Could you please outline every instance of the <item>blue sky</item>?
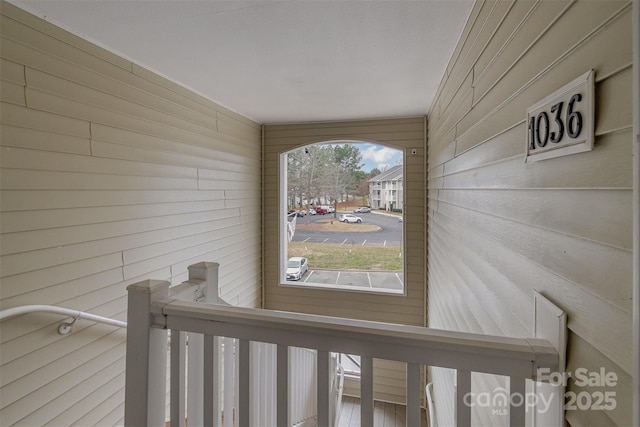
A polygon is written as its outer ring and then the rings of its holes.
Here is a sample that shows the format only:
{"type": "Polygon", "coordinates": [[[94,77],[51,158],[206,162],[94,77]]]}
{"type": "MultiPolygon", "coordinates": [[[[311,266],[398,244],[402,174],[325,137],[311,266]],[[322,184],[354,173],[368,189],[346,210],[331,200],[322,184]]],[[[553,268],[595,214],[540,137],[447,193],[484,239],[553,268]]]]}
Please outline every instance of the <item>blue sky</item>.
{"type": "Polygon", "coordinates": [[[398,164],[402,164],[403,152],[389,147],[367,143],[356,144],[362,153],[362,161],[364,164],[363,171],[368,172],[374,168],[377,168],[382,171],[398,164]]]}

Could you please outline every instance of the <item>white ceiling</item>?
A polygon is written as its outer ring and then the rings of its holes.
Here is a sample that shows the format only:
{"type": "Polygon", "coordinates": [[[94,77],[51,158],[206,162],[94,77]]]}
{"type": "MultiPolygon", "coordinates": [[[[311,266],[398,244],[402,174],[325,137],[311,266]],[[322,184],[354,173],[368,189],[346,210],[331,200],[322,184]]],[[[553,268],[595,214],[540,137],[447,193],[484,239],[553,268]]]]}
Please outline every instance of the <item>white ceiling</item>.
{"type": "Polygon", "coordinates": [[[298,1],[143,0],[10,0],[16,5],[50,21],[260,123],[339,120],[426,114],[472,7],[472,0],[298,1]]]}

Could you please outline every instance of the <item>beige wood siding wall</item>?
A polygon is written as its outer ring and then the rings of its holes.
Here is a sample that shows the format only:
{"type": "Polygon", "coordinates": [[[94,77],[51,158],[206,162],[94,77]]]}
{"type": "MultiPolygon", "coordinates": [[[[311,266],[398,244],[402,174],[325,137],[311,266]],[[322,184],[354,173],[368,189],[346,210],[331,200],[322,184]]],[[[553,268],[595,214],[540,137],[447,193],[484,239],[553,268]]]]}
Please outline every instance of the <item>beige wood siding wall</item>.
{"type": "MultiPolygon", "coordinates": [[[[423,117],[397,119],[280,125],[265,125],[264,134],[264,249],[265,308],[414,325],[424,325],[425,265],[426,242],[425,237],[425,121],[423,117]],[[279,157],[281,153],[313,143],[338,140],[367,141],[405,150],[404,188],[405,194],[405,222],[406,296],[384,295],[322,289],[314,289],[280,286],[278,275],[279,213],[279,157]],[[417,148],[417,155],[411,155],[411,148],[417,148]]],[[[404,365],[385,361],[375,361],[375,373],[374,392],[377,399],[400,402],[405,400],[404,365]]]]}
{"type": "MultiPolygon", "coordinates": [[[[223,297],[234,303],[254,307],[261,304],[261,226],[260,219],[261,131],[260,126],[142,68],[3,2],[1,6],[1,172],[1,308],[32,304],[54,304],[126,321],[126,285],[148,278],[169,280],[176,284],[186,279],[186,266],[202,260],[219,262],[223,297]]],[[[65,338],[56,333],[61,316],[33,314],[1,322],[0,425],[111,425],[123,423],[125,331],[80,320],[65,338]]]]}
{"type": "MultiPolygon", "coordinates": [[[[627,1],[477,1],[449,65],[428,118],[428,243],[429,323],[430,327],[514,336],[532,336],[532,312],[533,290],[540,290],[569,314],[568,371],[582,367],[596,372],[602,367],[617,374],[619,386],[605,390],[616,392],[617,408],[610,411],[567,411],[570,425],[631,425],[631,297],[632,255],[631,88],[632,46],[631,3],[627,1]],[[596,90],[595,149],[590,152],[525,164],[526,108],[590,69],[595,69],[596,90]]],[[[451,425],[453,415],[452,372],[433,370],[439,425],[451,425]]],[[[593,393],[598,388],[580,388],[570,382],[569,391],[593,393]]],[[[487,417],[476,422],[496,423],[487,417]]]]}

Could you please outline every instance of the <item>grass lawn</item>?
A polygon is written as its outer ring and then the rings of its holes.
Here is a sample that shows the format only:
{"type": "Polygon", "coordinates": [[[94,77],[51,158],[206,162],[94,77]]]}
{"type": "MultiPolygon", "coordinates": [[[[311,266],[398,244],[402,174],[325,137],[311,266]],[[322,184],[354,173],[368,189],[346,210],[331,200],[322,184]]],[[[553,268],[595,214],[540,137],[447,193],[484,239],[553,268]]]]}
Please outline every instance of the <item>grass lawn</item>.
{"type": "MultiPolygon", "coordinates": [[[[290,242],[288,246],[288,257],[301,256],[308,258],[311,269],[317,268],[343,270],[403,270],[404,266],[401,246],[366,246],[346,244],[334,244],[299,242],[290,242]]],[[[352,226],[356,224],[346,224],[352,226]]]]}

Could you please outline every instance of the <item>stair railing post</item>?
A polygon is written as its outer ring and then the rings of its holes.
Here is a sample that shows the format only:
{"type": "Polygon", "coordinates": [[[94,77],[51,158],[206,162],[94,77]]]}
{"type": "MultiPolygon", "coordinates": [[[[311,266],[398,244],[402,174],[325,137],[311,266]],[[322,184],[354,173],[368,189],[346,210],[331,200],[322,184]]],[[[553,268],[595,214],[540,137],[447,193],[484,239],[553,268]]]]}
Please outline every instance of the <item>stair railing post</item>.
{"type": "Polygon", "coordinates": [[[189,276],[189,280],[197,279],[205,281],[204,294],[205,292],[205,302],[212,303],[220,303],[219,294],[219,281],[218,277],[219,273],[219,264],[212,262],[202,262],[188,266],[189,276]]]}
{"type": "Polygon", "coordinates": [[[153,280],[148,280],[127,286],[128,295],[126,368],[125,391],[125,426],[165,426],[165,410],[167,358],[167,331],[163,329],[153,328],[153,317],[151,313],[151,307],[154,302],[168,297],[169,282],[153,280]]]}
{"type": "MultiPolygon", "coordinates": [[[[202,334],[188,333],[188,369],[187,374],[188,378],[187,385],[187,419],[194,425],[204,425],[205,411],[214,410],[214,419],[219,418],[217,401],[219,394],[219,386],[214,384],[213,394],[216,401],[205,403],[202,397],[204,392],[204,374],[205,370],[204,361],[204,338],[202,334]]],[[[189,281],[202,280],[206,282],[200,287],[205,297],[200,301],[218,303],[218,273],[219,263],[201,262],[188,266],[189,281]]],[[[217,349],[217,337],[214,337],[214,341],[217,349]]]]}

